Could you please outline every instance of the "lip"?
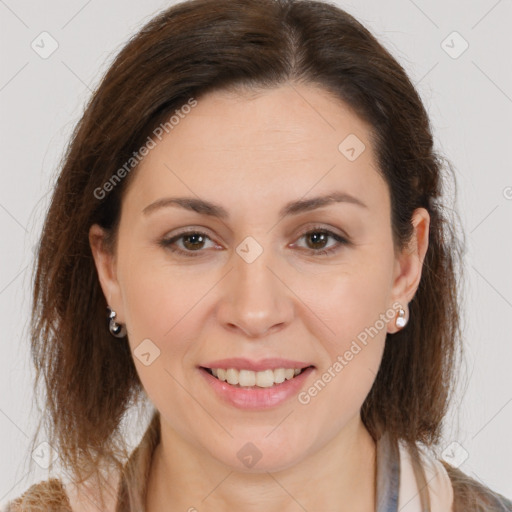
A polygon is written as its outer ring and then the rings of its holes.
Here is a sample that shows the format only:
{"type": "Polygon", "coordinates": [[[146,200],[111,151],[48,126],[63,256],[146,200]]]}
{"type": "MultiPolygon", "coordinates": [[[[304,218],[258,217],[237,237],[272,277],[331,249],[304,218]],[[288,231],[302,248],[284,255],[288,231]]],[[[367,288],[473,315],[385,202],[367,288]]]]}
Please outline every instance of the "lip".
{"type": "MultiPolygon", "coordinates": [[[[200,373],[214,392],[223,402],[240,409],[251,410],[264,410],[281,405],[292,397],[297,395],[302,387],[304,387],[306,380],[315,369],[312,365],[297,376],[280,384],[276,384],[269,388],[251,388],[235,387],[224,381],[221,381],[212,375],[203,367],[198,368],[200,373]]],[[[224,366],[214,366],[212,368],[224,368],[224,366]]],[[[242,369],[251,369],[246,366],[241,366],[242,369]]],[[[287,368],[293,368],[294,366],[285,366],[287,368]]],[[[235,366],[228,366],[228,368],[235,368],[235,366]]],[[[279,365],[274,368],[284,367],[279,365]]],[[[266,370],[271,367],[265,366],[266,370]]],[[[301,368],[305,366],[295,366],[301,368]]],[[[215,364],[219,364],[218,360],[215,364]]]]}
{"type": "Polygon", "coordinates": [[[290,369],[302,369],[312,365],[312,363],[291,360],[279,358],[268,358],[257,361],[244,358],[228,358],[214,361],[200,365],[200,366],[211,369],[215,369],[219,368],[224,369],[233,369],[242,370],[263,371],[269,369],[273,370],[281,368],[290,369]]]}

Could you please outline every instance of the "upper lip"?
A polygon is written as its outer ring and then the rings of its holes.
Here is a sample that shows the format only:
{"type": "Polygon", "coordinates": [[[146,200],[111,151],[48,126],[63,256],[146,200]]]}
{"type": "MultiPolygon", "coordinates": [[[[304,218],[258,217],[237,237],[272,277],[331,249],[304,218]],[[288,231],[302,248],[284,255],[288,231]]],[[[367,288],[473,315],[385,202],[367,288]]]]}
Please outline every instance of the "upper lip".
{"type": "Polygon", "coordinates": [[[281,368],[285,368],[302,369],[312,365],[306,362],[279,358],[267,358],[256,361],[245,358],[227,358],[206,363],[201,367],[212,369],[233,369],[242,370],[263,371],[269,369],[273,370],[281,368]]]}

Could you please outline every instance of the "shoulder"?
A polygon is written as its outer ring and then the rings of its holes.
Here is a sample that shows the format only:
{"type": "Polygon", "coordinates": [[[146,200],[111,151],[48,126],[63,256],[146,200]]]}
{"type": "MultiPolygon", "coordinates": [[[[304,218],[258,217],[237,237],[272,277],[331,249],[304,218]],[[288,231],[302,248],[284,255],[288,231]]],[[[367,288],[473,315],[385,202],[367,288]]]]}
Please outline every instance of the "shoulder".
{"type": "Polygon", "coordinates": [[[453,487],[454,497],[454,503],[453,512],[512,512],[512,502],[500,494],[493,491],[478,481],[470,477],[457,468],[453,467],[445,461],[441,461],[448,474],[453,487]]]}
{"type": "Polygon", "coordinates": [[[512,512],[512,502],[500,494],[492,490],[480,482],[452,466],[445,461],[436,457],[434,453],[422,446],[418,446],[418,452],[419,458],[412,456],[404,444],[400,445],[401,460],[402,484],[400,488],[400,501],[404,503],[403,512],[410,510],[422,510],[420,493],[422,488],[428,488],[429,499],[432,511],[469,512],[512,512]],[[420,463],[422,469],[421,473],[414,469],[416,460],[420,463]]]}
{"type": "Polygon", "coordinates": [[[98,487],[90,482],[85,483],[78,487],[69,482],[65,482],[58,478],[52,478],[35,484],[30,487],[19,496],[0,507],[0,512],[99,512],[114,512],[116,503],[116,486],[118,482],[118,475],[109,475],[107,487],[111,490],[102,496],[98,491],[98,487]]]}
{"type": "Polygon", "coordinates": [[[50,510],[53,512],[72,512],[68,498],[63,484],[61,480],[56,478],[52,478],[32,485],[18,497],[10,501],[1,508],[0,512],[44,512],[50,510]]]}

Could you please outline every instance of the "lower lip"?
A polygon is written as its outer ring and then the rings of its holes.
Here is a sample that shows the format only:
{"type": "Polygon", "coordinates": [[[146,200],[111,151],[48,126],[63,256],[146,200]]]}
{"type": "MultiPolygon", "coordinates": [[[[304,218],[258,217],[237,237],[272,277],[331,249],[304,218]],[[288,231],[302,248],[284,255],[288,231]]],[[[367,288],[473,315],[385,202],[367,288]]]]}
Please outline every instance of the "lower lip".
{"type": "Polygon", "coordinates": [[[241,409],[266,409],[280,405],[293,396],[296,396],[304,385],[305,381],[314,369],[313,367],[309,367],[296,377],[279,384],[275,384],[271,387],[265,388],[251,388],[235,387],[224,381],[221,381],[202,368],[199,369],[200,372],[217,395],[223,400],[231,405],[241,409]]]}

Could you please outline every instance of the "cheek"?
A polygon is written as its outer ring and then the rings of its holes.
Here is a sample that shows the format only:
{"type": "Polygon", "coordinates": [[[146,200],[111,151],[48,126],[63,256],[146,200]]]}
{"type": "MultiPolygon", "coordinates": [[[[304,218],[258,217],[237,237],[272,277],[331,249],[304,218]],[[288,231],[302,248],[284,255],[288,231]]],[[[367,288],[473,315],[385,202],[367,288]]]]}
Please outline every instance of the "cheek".
{"type": "Polygon", "coordinates": [[[387,334],[387,324],[393,311],[386,311],[387,290],[383,284],[386,280],[378,279],[378,273],[358,274],[341,276],[332,283],[329,293],[325,294],[321,304],[317,303],[319,310],[323,312],[322,321],[315,321],[317,339],[322,340],[322,364],[307,387],[298,397],[298,401],[304,413],[303,417],[307,430],[314,431],[318,425],[323,425],[325,437],[333,436],[360,412],[361,407],[372,387],[381,362],[387,334]]]}
{"type": "Polygon", "coordinates": [[[179,419],[172,424],[186,437],[187,433],[187,426],[201,415],[201,411],[190,407],[191,396],[185,390],[188,386],[189,370],[198,348],[194,341],[200,338],[200,322],[197,317],[201,309],[201,299],[212,286],[210,279],[191,279],[167,268],[141,264],[136,266],[133,262],[126,270],[127,279],[124,288],[124,300],[130,347],[138,375],[145,391],[152,403],[161,411],[170,415],[176,410],[183,411],[179,419]]]}
{"type": "Polygon", "coordinates": [[[342,272],[332,273],[327,281],[320,282],[321,292],[318,287],[303,288],[302,296],[310,308],[315,311],[316,316],[310,316],[311,322],[309,329],[322,343],[321,349],[323,353],[322,364],[314,381],[298,401],[315,409],[313,416],[328,411],[336,411],[336,419],[333,423],[339,424],[358,411],[371,388],[379,368],[385,344],[388,323],[393,319],[396,312],[389,307],[392,278],[393,259],[391,249],[387,258],[384,251],[379,258],[369,252],[367,257],[361,257],[358,262],[344,268],[342,272]]]}
{"type": "Polygon", "coordinates": [[[325,340],[327,350],[332,359],[349,349],[352,341],[358,339],[364,342],[366,338],[384,339],[387,331],[387,323],[394,317],[395,311],[389,309],[392,286],[393,259],[392,252],[383,251],[378,255],[369,250],[366,254],[361,251],[357,258],[316,280],[303,278],[300,294],[302,300],[316,315],[308,315],[312,322],[310,328],[317,338],[325,340]]]}
{"type": "Polygon", "coordinates": [[[180,272],[178,268],[166,259],[163,249],[147,248],[127,245],[124,249],[125,258],[119,262],[119,278],[122,282],[123,302],[128,330],[134,340],[152,336],[161,341],[173,334],[181,322],[208,289],[208,279],[195,278],[191,280],[191,274],[186,272],[180,272]]]}
{"type": "Polygon", "coordinates": [[[167,380],[169,376],[164,373],[167,368],[176,378],[181,372],[184,360],[196,348],[192,340],[199,338],[201,322],[198,322],[197,315],[201,308],[201,299],[212,287],[213,283],[211,279],[198,277],[191,279],[190,273],[181,273],[167,264],[144,258],[141,256],[128,259],[121,268],[123,284],[123,302],[130,345],[138,373],[143,383],[161,379],[167,380]],[[140,357],[148,352],[150,356],[140,357]],[[143,364],[150,361],[150,365],[143,364]]]}

